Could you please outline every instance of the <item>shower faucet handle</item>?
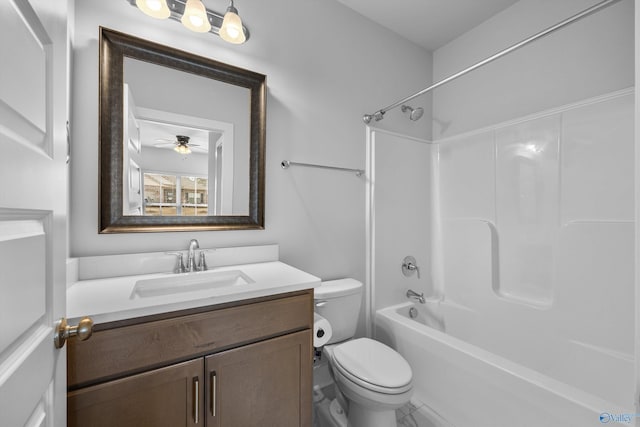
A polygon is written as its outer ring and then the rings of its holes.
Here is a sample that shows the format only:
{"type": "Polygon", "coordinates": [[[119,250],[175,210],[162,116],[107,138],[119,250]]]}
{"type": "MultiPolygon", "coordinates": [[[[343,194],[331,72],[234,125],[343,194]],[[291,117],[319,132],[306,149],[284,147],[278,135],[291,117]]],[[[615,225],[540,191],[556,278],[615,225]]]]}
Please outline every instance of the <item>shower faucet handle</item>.
{"type": "Polygon", "coordinates": [[[417,275],[417,278],[420,279],[420,271],[418,266],[412,263],[408,263],[406,267],[407,269],[411,271],[415,271],[417,275]]]}
{"type": "Polygon", "coordinates": [[[417,278],[420,279],[420,271],[417,265],[416,260],[413,256],[406,256],[403,260],[402,267],[402,271],[405,277],[411,276],[414,272],[417,274],[417,278]]]}

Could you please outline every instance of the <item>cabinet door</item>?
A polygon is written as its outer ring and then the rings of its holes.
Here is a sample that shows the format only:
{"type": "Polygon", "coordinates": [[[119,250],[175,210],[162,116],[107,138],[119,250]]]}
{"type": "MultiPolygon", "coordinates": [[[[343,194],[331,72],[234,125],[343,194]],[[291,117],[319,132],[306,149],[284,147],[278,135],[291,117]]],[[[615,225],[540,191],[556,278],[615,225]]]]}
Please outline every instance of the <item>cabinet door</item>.
{"type": "Polygon", "coordinates": [[[89,427],[161,427],[200,426],[204,425],[202,404],[203,388],[203,358],[194,360],[82,389],[68,393],[68,426],[89,427]]]}
{"type": "Polygon", "coordinates": [[[206,403],[207,427],[311,427],[312,355],[311,330],[299,332],[237,348],[207,357],[205,374],[207,378],[206,403]]]}

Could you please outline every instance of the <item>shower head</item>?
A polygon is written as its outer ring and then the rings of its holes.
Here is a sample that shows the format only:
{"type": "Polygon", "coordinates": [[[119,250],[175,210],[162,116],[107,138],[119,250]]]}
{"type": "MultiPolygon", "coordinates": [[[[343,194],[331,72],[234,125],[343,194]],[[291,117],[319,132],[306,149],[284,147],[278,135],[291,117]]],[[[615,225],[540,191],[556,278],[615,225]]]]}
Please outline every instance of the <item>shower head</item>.
{"type": "Polygon", "coordinates": [[[404,112],[409,112],[409,116],[410,120],[415,121],[419,120],[422,116],[424,112],[424,109],[420,107],[416,108],[415,109],[407,105],[403,105],[401,106],[401,110],[404,114],[404,112]]]}

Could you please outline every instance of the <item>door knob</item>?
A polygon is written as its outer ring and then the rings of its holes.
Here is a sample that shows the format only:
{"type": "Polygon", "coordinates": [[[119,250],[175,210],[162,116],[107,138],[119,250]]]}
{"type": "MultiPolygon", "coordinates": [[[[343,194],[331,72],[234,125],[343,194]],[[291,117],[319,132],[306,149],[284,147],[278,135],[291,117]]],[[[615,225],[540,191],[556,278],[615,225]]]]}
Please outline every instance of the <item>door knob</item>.
{"type": "Polygon", "coordinates": [[[91,337],[92,333],[93,323],[92,319],[88,317],[83,317],[79,322],[77,326],[69,326],[66,318],[62,317],[56,324],[54,339],[55,347],[59,349],[63,347],[67,339],[71,337],[77,336],[79,340],[84,341],[91,337]]]}

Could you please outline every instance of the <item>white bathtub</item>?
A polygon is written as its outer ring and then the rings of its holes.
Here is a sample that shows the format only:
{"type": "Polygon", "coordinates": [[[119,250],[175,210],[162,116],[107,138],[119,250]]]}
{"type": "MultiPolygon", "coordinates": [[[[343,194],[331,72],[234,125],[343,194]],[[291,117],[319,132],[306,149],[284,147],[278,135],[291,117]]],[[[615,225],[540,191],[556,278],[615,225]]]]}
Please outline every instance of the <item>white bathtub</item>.
{"type": "MultiPolygon", "coordinates": [[[[443,302],[428,302],[424,304],[406,303],[378,310],[375,317],[376,338],[394,348],[405,357],[413,369],[415,397],[456,427],[559,427],[570,426],[581,427],[609,425],[634,425],[637,421],[632,403],[622,405],[600,395],[604,389],[605,396],[615,388],[618,376],[628,371],[629,376],[617,387],[625,393],[633,387],[633,361],[626,356],[588,347],[573,341],[561,343],[551,338],[545,345],[545,337],[535,339],[523,332],[519,341],[516,334],[504,333],[511,325],[503,325],[501,331],[466,308],[443,302]],[[588,381],[580,382],[579,370],[590,365],[582,374],[589,377],[588,381]],[[409,311],[414,306],[419,313],[415,319],[410,318],[409,311]],[[579,385],[566,383],[565,378],[576,378],[579,385]],[[563,353],[568,360],[557,360],[563,353]],[[582,349],[577,358],[575,348],[582,349]],[[565,375],[564,370],[575,371],[565,375]]],[[[633,391],[624,397],[633,402],[633,391]]]]}

